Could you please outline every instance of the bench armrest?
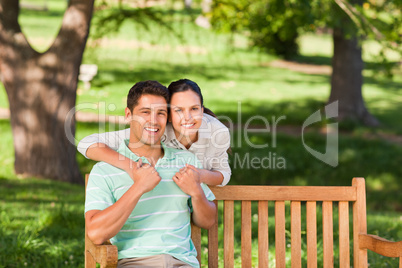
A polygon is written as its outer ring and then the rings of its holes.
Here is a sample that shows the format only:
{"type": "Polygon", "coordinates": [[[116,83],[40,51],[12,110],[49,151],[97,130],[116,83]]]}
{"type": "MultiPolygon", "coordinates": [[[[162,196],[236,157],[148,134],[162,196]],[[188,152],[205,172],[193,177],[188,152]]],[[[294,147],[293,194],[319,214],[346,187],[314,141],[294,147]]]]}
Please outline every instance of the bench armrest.
{"type": "Polygon", "coordinates": [[[87,239],[86,251],[92,256],[95,262],[100,264],[102,268],[116,267],[117,266],[118,258],[118,251],[117,246],[111,245],[110,242],[106,242],[101,245],[96,245],[89,239],[87,239]]]}
{"type": "Polygon", "coordinates": [[[365,234],[360,234],[359,237],[359,247],[362,249],[368,249],[381,255],[388,257],[402,257],[402,241],[394,242],[385,239],[375,235],[365,234]]]}

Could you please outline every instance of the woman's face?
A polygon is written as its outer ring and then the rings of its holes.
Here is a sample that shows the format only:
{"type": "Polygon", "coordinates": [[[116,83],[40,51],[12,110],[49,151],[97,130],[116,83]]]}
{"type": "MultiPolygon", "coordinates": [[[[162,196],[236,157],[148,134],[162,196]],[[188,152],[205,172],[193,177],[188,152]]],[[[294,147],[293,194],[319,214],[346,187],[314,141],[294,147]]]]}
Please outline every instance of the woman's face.
{"type": "Polygon", "coordinates": [[[171,111],[170,116],[170,120],[174,129],[177,138],[180,140],[180,136],[183,137],[183,136],[191,138],[192,140],[197,137],[197,132],[201,125],[203,114],[203,109],[200,98],[197,93],[196,93],[191,90],[186,90],[188,91],[174,93],[171,97],[170,107],[171,111]]]}

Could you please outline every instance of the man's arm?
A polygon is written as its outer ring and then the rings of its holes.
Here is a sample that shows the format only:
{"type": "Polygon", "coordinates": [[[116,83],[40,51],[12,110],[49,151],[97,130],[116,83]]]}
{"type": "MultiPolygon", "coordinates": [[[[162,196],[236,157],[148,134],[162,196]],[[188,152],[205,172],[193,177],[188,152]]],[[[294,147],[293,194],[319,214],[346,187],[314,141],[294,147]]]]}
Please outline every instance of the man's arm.
{"type": "Polygon", "coordinates": [[[217,213],[216,208],[216,206],[214,202],[208,201],[201,187],[201,191],[199,195],[195,195],[191,197],[192,206],[193,208],[192,219],[195,225],[202,228],[207,229],[211,228],[215,223],[216,213],[217,213]]]}
{"type": "Polygon", "coordinates": [[[91,210],[85,213],[85,217],[86,225],[88,229],[88,236],[94,244],[101,244],[112,237],[116,235],[121,229],[138,202],[143,193],[140,190],[140,188],[133,185],[118,201],[109,207],[104,210],[91,210]]]}
{"type": "Polygon", "coordinates": [[[215,224],[216,207],[215,203],[208,200],[205,195],[203,190],[200,184],[200,175],[197,168],[187,164],[186,168],[176,173],[173,179],[183,192],[191,196],[192,205],[193,209],[192,217],[193,223],[202,228],[207,229],[211,228],[215,224]]]}
{"type": "Polygon", "coordinates": [[[100,244],[114,236],[119,232],[135,207],[143,194],[152,190],[160,182],[161,178],[154,168],[144,163],[137,171],[138,176],[135,182],[120,199],[110,206],[103,210],[90,210],[86,212],[85,219],[88,232],[88,237],[96,244],[100,244]]]}

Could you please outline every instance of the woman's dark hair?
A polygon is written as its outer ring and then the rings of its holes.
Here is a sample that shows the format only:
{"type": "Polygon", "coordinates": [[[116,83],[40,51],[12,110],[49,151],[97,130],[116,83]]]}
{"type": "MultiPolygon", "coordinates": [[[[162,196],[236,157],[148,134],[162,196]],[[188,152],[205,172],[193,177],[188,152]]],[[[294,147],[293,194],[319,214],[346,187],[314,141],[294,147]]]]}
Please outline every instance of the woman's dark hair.
{"type": "MultiPolygon", "coordinates": [[[[204,109],[204,113],[209,115],[215,118],[217,118],[217,116],[209,109],[204,106],[203,98],[200,87],[195,82],[188,79],[181,79],[171,83],[168,87],[168,90],[170,95],[170,99],[171,99],[174,93],[183,92],[190,90],[194,92],[198,95],[200,99],[201,105],[204,109]]],[[[227,151],[227,152],[231,154],[232,153],[231,148],[230,146],[227,151]]]]}

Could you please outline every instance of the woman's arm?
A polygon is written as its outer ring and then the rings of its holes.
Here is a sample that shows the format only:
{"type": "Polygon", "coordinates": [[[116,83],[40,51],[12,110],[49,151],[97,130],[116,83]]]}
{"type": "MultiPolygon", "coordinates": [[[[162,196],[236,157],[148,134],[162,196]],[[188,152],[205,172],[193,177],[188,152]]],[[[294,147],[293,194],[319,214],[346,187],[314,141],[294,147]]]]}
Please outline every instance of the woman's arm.
{"type": "Polygon", "coordinates": [[[88,158],[97,161],[102,161],[112,165],[123,170],[129,174],[132,179],[134,179],[133,172],[134,174],[137,168],[137,163],[128,158],[112,149],[106,145],[99,143],[95,143],[88,148],[86,153],[88,158]]]}
{"type": "Polygon", "coordinates": [[[130,133],[130,128],[122,130],[111,132],[102,133],[98,134],[93,134],[82,139],[79,143],[77,147],[78,151],[86,157],[93,160],[98,161],[103,161],[112,165],[125,171],[129,174],[132,179],[137,167],[136,163],[130,159],[116,152],[120,145],[125,139],[129,139],[130,133]]]}
{"type": "Polygon", "coordinates": [[[211,144],[210,143],[205,155],[203,161],[203,165],[204,169],[199,169],[201,182],[202,182],[208,185],[219,186],[225,186],[229,182],[231,175],[231,169],[229,165],[228,153],[227,152],[230,146],[230,135],[229,131],[226,127],[222,125],[222,127],[217,129],[215,133],[211,136],[214,138],[210,140],[211,144]]]}
{"type": "Polygon", "coordinates": [[[209,185],[214,186],[218,185],[222,185],[224,178],[224,177],[220,171],[214,170],[210,170],[199,168],[197,168],[193,166],[189,166],[190,168],[197,169],[200,175],[200,182],[209,185]]]}
{"type": "Polygon", "coordinates": [[[77,150],[83,155],[88,158],[88,151],[89,147],[94,148],[94,144],[98,144],[99,147],[106,146],[116,151],[120,145],[125,139],[129,139],[130,135],[130,129],[128,128],[123,130],[103,133],[96,133],[88,136],[84,138],[79,142],[77,146],[77,150]]]}

